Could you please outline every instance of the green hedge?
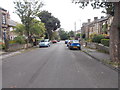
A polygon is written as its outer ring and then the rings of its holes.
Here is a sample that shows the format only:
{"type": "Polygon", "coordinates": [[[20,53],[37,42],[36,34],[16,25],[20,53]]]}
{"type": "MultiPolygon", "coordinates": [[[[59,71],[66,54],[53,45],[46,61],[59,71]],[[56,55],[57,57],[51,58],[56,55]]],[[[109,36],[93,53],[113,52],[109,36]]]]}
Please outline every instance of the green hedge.
{"type": "Polygon", "coordinates": [[[104,35],[96,35],[92,38],[92,42],[101,43],[101,39],[105,39],[104,35]]]}
{"type": "Polygon", "coordinates": [[[101,44],[103,44],[105,46],[109,46],[109,39],[101,39],[101,44]]]}
{"type": "Polygon", "coordinates": [[[23,36],[18,36],[14,38],[14,41],[17,43],[21,44],[25,44],[26,42],[25,41],[25,37],[23,36]]]}

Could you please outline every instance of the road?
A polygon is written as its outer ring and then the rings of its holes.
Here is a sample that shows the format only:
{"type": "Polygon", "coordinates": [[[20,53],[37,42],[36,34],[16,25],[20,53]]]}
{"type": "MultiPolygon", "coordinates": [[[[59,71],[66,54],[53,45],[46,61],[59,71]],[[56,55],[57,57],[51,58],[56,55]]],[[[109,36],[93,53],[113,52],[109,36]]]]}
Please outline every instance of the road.
{"type": "Polygon", "coordinates": [[[87,55],[83,52],[78,50],[69,50],[64,43],[65,42],[61,42],[56,44],[51,45],[51,47],[47,48],[37,48],[33,50],[29,51],[3,59],[2,68],[2,83],[3,88],[117,88],[118,86],[118,74],[117,72],[102,64],[96,60],[87,55]]]}

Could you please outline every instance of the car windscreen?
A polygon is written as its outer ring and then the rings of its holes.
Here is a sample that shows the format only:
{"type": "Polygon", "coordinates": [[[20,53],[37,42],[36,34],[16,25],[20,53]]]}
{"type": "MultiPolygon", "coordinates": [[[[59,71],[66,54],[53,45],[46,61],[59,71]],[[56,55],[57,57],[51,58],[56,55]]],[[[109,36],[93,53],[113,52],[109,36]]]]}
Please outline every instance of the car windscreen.
{"type": "Polygon", "coordinates": [[[45,40],[43,41],[45,42],[49,42],[49,40],[47,39],[45,40]]]}

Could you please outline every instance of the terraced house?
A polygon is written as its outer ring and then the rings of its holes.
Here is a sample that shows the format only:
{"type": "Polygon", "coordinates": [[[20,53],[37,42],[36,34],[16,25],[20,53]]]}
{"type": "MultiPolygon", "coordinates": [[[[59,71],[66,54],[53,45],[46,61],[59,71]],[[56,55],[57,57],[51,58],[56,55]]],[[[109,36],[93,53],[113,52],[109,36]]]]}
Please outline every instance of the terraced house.
{"type": "Polygon", "coordinates": [[[83,23],[82,27],[81,28],[82,34],[85,34],[85,38],[89,38],[91,34],[105,34],[109,35],[110,33],[109,34],[111,24],[113,19],[113,17],[112,16],[108,16],[104,17],[102,16],[99,20],[98,17],[94,17],[94,21],[91,22],[91,20],[89,18],[87,23],[83,23]]]}

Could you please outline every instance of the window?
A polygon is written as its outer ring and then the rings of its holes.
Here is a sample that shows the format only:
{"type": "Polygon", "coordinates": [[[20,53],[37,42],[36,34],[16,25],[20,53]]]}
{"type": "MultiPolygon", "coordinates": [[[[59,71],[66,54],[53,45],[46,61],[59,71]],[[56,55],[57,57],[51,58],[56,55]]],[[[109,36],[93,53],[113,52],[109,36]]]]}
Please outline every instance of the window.
{"type": "Polygon", "coordinates": [[[6,24],[6,15],[4,14],[2,14],[2,24],[6,24]]]}

